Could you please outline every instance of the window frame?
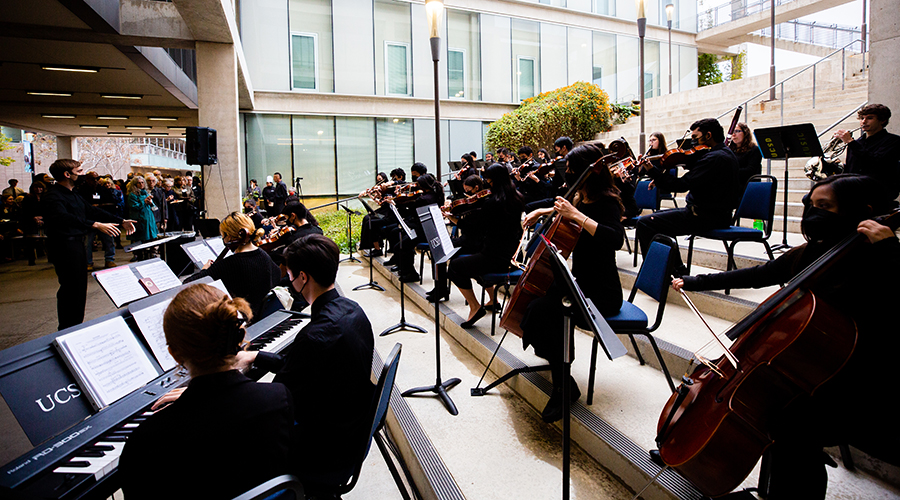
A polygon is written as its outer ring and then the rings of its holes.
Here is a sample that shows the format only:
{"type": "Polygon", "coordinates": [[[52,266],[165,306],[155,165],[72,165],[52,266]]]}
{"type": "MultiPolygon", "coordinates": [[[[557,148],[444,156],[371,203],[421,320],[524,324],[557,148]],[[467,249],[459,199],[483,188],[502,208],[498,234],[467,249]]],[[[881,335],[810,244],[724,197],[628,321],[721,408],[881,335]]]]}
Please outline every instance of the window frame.
{"type": "Polygon", "coordinates": [[[290,61],[291,90],[301,92],[318,92],[320,89],[319,75],[318,34],[316,33],[290,31],[291,41],[289,49],[290,61]],[[313,39],[313,55],[314,83],[313,89],[297,87],[294,85],[295,81],[294,74],[294,36],[301,37],[309,37],[313,39]]]}
{"type": "Polygon", "coordinates": [[[407,97],[412,96],[412,83],[411,60],[411,47],[409,42],[399,42],[384,40],[384,86],[384,96],[396,96],[407,97]],[[390,91],[391,85],[391,73],[389,67],[390,62],[389,49],[392,45],[405,48],[406,62],[406,93],[394,93],[390,91]]]}
{"type": "Polygon", "coordinates": [[[466,95],[468,91],[467,87],[468,79],[467,70],[466,65],[467,53],[466,49],[448,47],[448,58],[447,56],[448,64],[448,81],[447,83],[448,97],[452,99],[466,99],[466,95]],[[452,51],[462,54],[462,87],[463,95],[459,96],[451,95],[449,87],[450,78],[449,57],[449,52],[452,51]]]}

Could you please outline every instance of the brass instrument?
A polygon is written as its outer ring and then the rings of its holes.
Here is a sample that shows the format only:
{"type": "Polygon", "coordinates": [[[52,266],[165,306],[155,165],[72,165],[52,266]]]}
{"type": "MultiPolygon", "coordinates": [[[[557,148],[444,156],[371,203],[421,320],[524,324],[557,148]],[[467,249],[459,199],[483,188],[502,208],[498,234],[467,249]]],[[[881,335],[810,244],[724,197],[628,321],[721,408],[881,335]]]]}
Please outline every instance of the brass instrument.
{"type": "MultiPolygon", "coordinates": [[[[843,142],[839,137],[833,137],[827,146],[823,147],[823,156],[810,158],[806,163],[804,167],[805,174],[810,180],[817,181],[822,180],[831,175],[839,174],[843,172],[844,166],[839,157],[845,150],[848,144],[843,142]]],[[[858,127],[850,132],[851,134],[861,128],[858,127]]]]}

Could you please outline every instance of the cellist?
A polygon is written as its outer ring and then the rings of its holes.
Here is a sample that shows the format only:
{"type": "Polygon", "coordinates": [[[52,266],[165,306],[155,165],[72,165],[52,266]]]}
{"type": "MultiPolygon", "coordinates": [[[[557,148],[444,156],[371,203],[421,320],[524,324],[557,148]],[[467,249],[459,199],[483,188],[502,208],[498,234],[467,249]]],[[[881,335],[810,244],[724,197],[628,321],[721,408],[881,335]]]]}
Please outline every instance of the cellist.
{"type": "MultiPolygon", "coordinates": [[[[554,207],[559,216],[572,220],[581,225],[582,230],[572,253],[572,272],[586,297],[593,301],[601,315],[608,316],[617,314],[622,305],[622,292],[616,261],[616,251],[622,246],[625,233],[621,221],[623,206],[609,169],[603,167],[599,172],[590,174],[577,192],[573,204],[560,197],[556,198],[554,207]]],[[[536,355],[548,360],[554,388],[548,403],[542,412],[542,419],[549,424],[562,418],[563,351],[560,333],[563,327],[562,289],[554,286],[544,296],[530,302],[521,323],[524,346],[533,345],[536,355]]],[[[603,156],[601,148],[594,144],[584,144],[576,147],[566,155],[565,183],[573,185],[584,170],[603,156]]],[[[552,212],[549,207],[532,211],[524,219],[525,227],[533,225],[539,218],[552,212]]],[[[573,379],[571,383],[573,402],[581,395],[573,379]]]]}
{"type": "MultiPolygon", "coordinates": [[[[885,397],[884,386],[896,376],[894,366],[886,357],[900,349],[895,324],[896,286],[900,281],[900,243],[891,229],[870,219],[889,210],[891,201],[879,183],[870,177],[842,173],[819,181],[804,199],[804,210],[801,227],[807,243],[794,248],[774,260],[758,266],[715,274],[675,278],[672,285],[677,290],[709,290],[727,288],[758,288],[786,282],[845,238],[857,232],[866,236],[868,241],[838,262],[811,288],[817,297],[852,318],[858,329],[857,343],[848,363],[831,379],[818,388],[812,396],[799,398],[790,404],[773,425],[769,500],[790,499],[824,499],[827,486],[826,459],[822,447],[850,444],[880,459],[896,464],[898,455],[895,436],[896,419],[890,399],[885,397]]],[[[719,498],[751,498],[747,492],[737,492],[719,498]]]]}

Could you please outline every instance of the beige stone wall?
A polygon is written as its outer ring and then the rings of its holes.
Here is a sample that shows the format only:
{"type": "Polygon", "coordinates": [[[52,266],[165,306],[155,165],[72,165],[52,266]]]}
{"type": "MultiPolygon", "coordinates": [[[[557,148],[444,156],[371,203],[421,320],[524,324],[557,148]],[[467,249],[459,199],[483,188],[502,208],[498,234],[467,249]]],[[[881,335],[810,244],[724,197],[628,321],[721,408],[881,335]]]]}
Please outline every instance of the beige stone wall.
{"type": "Polygon", "coordinates": [[[900,82],[900,9],[898,9],[896,0],[871,0],[870,7],[870,49],[869,102],[883,104],[891,108],[894,117],[889,127],[890,132],[897,133],[900,129],[897,123],[900,119],[900,91],[898,91],[898,82],[900,82]]]}

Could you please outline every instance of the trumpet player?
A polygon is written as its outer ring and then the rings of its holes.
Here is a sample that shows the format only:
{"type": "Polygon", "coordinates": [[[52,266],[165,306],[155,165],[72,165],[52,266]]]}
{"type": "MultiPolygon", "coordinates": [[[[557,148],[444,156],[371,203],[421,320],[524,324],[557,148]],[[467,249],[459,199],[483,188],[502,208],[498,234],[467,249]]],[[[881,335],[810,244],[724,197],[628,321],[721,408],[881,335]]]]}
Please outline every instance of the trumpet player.
{"type": "Polygon", "coordinates": [[[896,199],[900,194],[900,136],[888,132],[884,129],[888,124],[891,114],[890,108],[881,104],[868,104],[858,111],[861,134],[859,139],[854,140],[850,131],[844,130],[839,130],[833,135],[847,145],[846,164],[843,171],[847,173],[855,173],[871,176],[887,187],[892,197],[896,199]]]}

